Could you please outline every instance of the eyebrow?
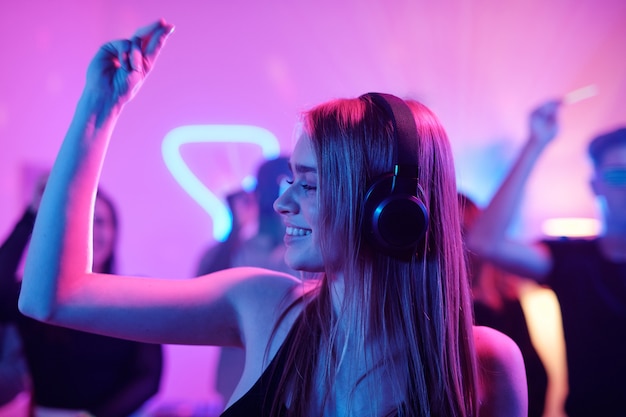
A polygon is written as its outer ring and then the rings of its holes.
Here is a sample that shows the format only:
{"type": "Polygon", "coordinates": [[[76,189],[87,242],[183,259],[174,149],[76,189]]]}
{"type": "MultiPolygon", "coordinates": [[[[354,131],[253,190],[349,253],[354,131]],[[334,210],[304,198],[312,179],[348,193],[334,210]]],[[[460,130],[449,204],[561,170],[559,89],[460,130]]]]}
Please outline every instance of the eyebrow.
{"type": "MultiPolygon", "coordinates": [[[[294,168],[296,173],[300,173],[302,174],[309,173],[317,173],[317,169],[314,167],[309,166],[300,164],[295,164],[294,168]]],[[[293,170],[290,165],[290,169],[293,171],[293,170]]]]}

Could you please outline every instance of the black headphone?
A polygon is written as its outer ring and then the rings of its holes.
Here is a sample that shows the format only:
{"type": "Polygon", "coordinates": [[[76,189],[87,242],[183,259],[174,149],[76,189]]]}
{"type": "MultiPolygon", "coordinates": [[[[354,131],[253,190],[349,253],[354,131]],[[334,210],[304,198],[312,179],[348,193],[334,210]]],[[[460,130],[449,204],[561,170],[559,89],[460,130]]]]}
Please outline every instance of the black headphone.
{"type": "Polygon", "coordinates": [[[396,258],[407,261],[414,257],[426,233],[428,226],[428,212],[420,197],[423,193],[418,181],[418,171],[417,152],[418,134],[413,114],[404,100],[390,94],[368,93],[359,98],[369,98],[375,105],[384,110],[392,123],[395,141],[394,157],[394,171],[378,177],[370,187],[365,196],[363,216],[363,224],[365,236],[374,249],[396,258]]]}

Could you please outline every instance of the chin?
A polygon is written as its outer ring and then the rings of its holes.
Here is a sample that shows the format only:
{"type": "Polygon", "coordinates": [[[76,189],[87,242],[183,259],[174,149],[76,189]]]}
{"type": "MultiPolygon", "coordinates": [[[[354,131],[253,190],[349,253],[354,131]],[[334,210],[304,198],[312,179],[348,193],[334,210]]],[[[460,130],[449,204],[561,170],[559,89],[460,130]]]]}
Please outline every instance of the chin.
{"type": "Polygon", "coordinates": [[[285,257],[285,261],[288,266],[296,271],[314,273],[324,272],[325,270],[323,263],[319,261],[316,261],[308,257],[305,259],[298,257],[290,257],[288,252],[285,257]]]}

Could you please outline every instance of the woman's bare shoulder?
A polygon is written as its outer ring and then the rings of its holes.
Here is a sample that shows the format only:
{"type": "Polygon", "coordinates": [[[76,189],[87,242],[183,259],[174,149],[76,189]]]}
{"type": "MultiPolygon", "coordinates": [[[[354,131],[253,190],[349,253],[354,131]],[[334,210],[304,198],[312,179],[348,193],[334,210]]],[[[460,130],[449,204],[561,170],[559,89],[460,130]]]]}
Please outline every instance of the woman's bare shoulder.
{"type": "Polygon", "coordinates": [[[519,347],[510,337],[492,328],[481,326],[474,326],[474,340],[477,357],[477,363],[480,386],[481,408],[480,413],[481,417],[486,416],[490,417],[503,416],[527,416],[527,387],[524,363],[519,347]]]}
{"type": "MultiPolygon", "coordinates": [[[[249,337],[253,334],[264,339],[278,321],[279,317],[309,290],[310,284],[291,275],[261,268],[249,267],[238,267],[224,272],[224,277],[217,276],[213,278],[222,278],[230,282],[226,295],[230,303],[234,308],[239,319],[241,328],[249,337]]],[[[290,327],[291,320],[287,320],[287,327],[290,327]]]]}
{"type": "Polygon", "coordinates": [[[286,295],[290,299],[290,295],[297,297],[300,289],[303,287],[303,281],[288,274],[262,268],[252,267],[237,267],[215,273],[214,277],[218,279],[223,279],[228,282],[230,287],[228,291],[232,297],[236,298],[237,302],[244,303],[259,301],[266,301],[271,302],[286,295]]]}
{"type": "Polygon", "coordinates": [[[493,360],[496,364],[502,361],[507,361],[521,355],[519,348],[515,342],[508,336],[501,332],[489,327],[483,326],[474,326],[474,340],[475,346],[479,359],[484,360],[493,360]]]}

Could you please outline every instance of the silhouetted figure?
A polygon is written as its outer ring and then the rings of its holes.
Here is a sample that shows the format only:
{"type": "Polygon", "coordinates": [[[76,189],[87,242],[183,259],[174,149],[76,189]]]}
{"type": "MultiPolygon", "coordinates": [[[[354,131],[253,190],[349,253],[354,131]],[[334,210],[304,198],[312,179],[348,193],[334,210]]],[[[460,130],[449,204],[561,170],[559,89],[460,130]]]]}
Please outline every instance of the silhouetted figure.
{"type": "MultiPolygon", "coordinates": [[[[238,191],[229,195],[227,199],[233,220],[233,227],[227,239],[209,249],[203,256],[197,271],[198,276],[228,268],[240,266],[248,266],[261,267],[289,273],[295,276],[301,276],[298,272],[288,267],[284,260],[285,247],[283,242],[285,227],[273,207],[274,201],[278,198],[282,182],[291,176],[287,157],[281,157],[265,161],[259,167],[256,174],[257,184],[253,192],[238,191]],[[251,236],[249,230],[256,225],[257,231],[251,236]]],[[[240,378],[244,368],[245,354],[241,348],[224,347],[220,350],[215,387],[225,401],[230,398],[240,378]]]]}
{"type": "MultiPolygon", "coordinates": [[[[0,319],[0,417],[26,417],[30,416],[32,406],[31,403],[31,385],[30,376],[27,365],[22,346],[21,338],[14,324],[0,319]]],[[[0,285],[0,292],[7,290],[0,285]]],[[[5,313],[0,313],[0,317],[4,317],[5,313]]],[[[4,308],[0,305],[0,309],[4,308]]]]}
{"type": "MultiPolygon", "coordinates": [[[[546,370],[531,340],[528,326],[520,300],[517,285],[518,278],[513,276],[485,261],[475,254],[468,251],[468,264],[472,286],[474,313],[476,324],[490,327],[500,331],[512,338],[520,348],[525,364],[528,389],[529,408],[528,417],[541,417],[544,413],[548,380],[546,370]]],[[[464,234],[472,228],[475,219],[480,214],[480,210],[473,200],[464,194],[459,193],[459,202],[461,210],[464,234]]]]}
{"type": "Polygon", "coordinates": [[[206,250],[202,255],[196,270],[196,275],[202,275],[233,267],[233,259],[235,254],[243,243],[250,235],[250,230],[258,227],[258,207],[254,197],[253,193],[243,190],[238,190],[227,195],[226,199],[232,219],[232,226],[228,236],[223,242],[219,242],[206,250]]]}
{"type": "Polygon", "coordinates": [[[507,230],[521,201],[527,180],[539,156],[556,135],[558,129],[557,116],[560,101],[549,101],[532,112],[530,119],[530,136],[501,186],[468,235],[468,247],[476,253],[510,272],[530,278],[550,287],[558,298],[561,309],[568,367],[569,391],[565,410],[569,417],[590,416],[626,416],[626,356],[623,351],[626,344],[626,127],[611,131],[594,138],[589,145],[589,154],[593,162],[592,189],[601,203],[604,228],[601,235],[592,239],[579,239],[567,238],[530,243],[515,241],[509,237],[507,230]]]}
{"type": "MultiPolygon", "coordinates": [[[[162,367],[161,345],[135,342],[93,334],[40,322],[19,313],[17,304],[21,284],[17,276],[18,266],[31,236],[39,202],[37,196],[25,212],[0,248],[0,302],[3,318],[16,323],[23,341],[25,353],[33,384],[33,400],[38,410],[50,409],[86,411],[96,416],[125,417],[136,411],[149,399],[158,392],[162,367]]],[[[117,237],[117,216],[111,201],[104,193],[98,191],[93,222],[93,271],[102,274],[110,274],[114,272],[115,245],[117,237]]],[[[45,268],[54,268],[51,264],[45,268]]]]}

